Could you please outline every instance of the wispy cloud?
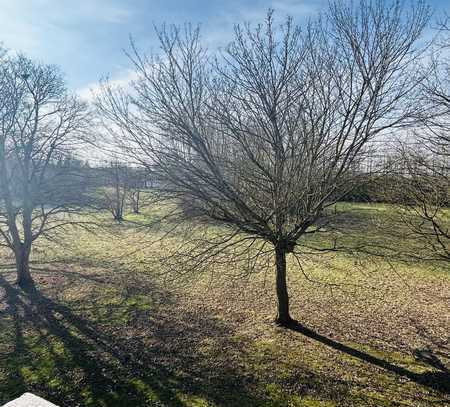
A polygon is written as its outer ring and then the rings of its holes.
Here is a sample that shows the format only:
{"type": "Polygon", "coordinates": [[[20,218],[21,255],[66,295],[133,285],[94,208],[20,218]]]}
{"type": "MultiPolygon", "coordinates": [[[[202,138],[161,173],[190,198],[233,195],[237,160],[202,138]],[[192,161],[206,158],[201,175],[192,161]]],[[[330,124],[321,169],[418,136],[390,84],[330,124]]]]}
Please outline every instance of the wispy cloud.
{"type": "Polygon", "coordinates": [[[275,16],[280,20],[289,15],[294,18],[296,22],[301,23],[316,14],[325,4],[326,0],[275,0],[273,1],[261,1],[250,4],[243,3],[240,7],[230,9],[225,13],[223,12],[212,18],[204,26],[203,34],[206,44],[210,47],[222,46],[228,43],[233,37],[233,26],[237,23],[249,22],[250,23],[259,23],[264,20],[269,9],[275,10],[275,16]]]}
{"type": "Polygon", "coordinates": [[[82,0],[78,2],[76,14],[78,14],[79,18],[89,18],[93,20],[102,21],[115,24],[123,24],[129,22],[133,14],[132,8],[117,3],[117,2],[105,0],[98,0],[92,1],[86,0],[82,0]]]}
{"type": "Polygon", "coordinates": [[[272,2],[272,8],[277,11],[281,14],[289,15],[295,18],[307,18],[312,16],[318,12],[326,3],[326,1],[320,0],[313,1],[303,0],[277,0],[272,2]]]}
{"type": "MultiPolygon", "coordinates": [[[[130,64],[122,50],[129,48],[128,36],[132,34],[139,48],[145,52],[158,50],[158,44],[153,28],[153,23],[183,24],[184,22],[201,23],[203,39],[208,48],[212,50],[225,45],[233,38],[233,25],[240,22],[262,22],[269,8],[275,9],[275,16],[279,22],[288,14],[301,25],[326,7],[328,0],[227,0],[142,0],[78,0],[74,2],[55,0],[3,0],[0,16],[0,43],[11,49],[24,52],[34,58],[50,63],[61,65],[62,69],[67,75],[68,84],[75,89],[79,88],[83,97],[89,97],[89,89],[95,87],[99,78],[109,73],[113,78],[126,77],[126,71],[130,64]]],[[[430,4],[449,10],[448,1],[438,0],[430,0],[430,4]]]]}
{"type": "Polygon", "coordinates": [[[122,8],[109,8],[104,14],[105,21],[112,23],[124,23],[130,20],[132,14],[131,10],[122,8]]]}
{"type": "MultiPolygon", "coordinates": [[[[137,79],[138,76],[135,70],[130,69],[126,69],[113,76],[115,77],[108,78],[108,82],[114,87],[121,87],[126,88],[133,80],[137,79]]],[[[90,102],[94,100],[101,90],[101,80],[91,83],[78,89],[76,93],[82,100],[90,102]]]]}

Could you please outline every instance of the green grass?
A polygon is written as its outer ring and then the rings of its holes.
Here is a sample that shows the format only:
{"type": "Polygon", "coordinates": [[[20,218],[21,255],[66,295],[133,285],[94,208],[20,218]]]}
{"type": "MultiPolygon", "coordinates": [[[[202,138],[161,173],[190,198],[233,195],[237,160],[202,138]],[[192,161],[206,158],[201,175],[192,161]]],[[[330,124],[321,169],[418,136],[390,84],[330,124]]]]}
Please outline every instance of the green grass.
{"type": "MultiPolygon", "coordinates": [[[[319,335],[313,337],[280,328],[271,323],[276,310],[272,268],[243,279],[224,277],[225,266],[217,266],[213,279],[210,273],[193,274],[181,282],[160,274],[161,266],[158,260],[168,245],[147,244],[155,235],[132,224],[115,225],[106,215],[99,217],[103,227],[94,234],[81,230],[67,232],[60,247],[41,242],[33,253],[33,273],[38,290],[25,292],[14,285],[14,272],[5,266],[0,275],[0,405],[29,390],[62,406],[315,406],[424,406],[450,403],[448,392],[449,344],[448,299],[450,295],[450,274],[442,264],[429,262],[387,261],[349,251],[302,257],[303,273],[293,259],[289,257],[289,285],[293,316],[319,335]]],[[[339,208],[351,222],[346,230],[311,237],[307,244],[325,247],[340,233],[339,240],[347,246],[358,246],[368,234],[372,243],[387,240],[378,225],[367,221],[392,214],[387,206],[341,204],[339,208]]],[[[152,213],[128,217],[135,222],[149,222],[152,213]]],[[[5,252],[1,257],[6,265],[12,261],[5,252]]],[[[396,246],[408,246],[410,242],[398,240],[396,246]]]]}

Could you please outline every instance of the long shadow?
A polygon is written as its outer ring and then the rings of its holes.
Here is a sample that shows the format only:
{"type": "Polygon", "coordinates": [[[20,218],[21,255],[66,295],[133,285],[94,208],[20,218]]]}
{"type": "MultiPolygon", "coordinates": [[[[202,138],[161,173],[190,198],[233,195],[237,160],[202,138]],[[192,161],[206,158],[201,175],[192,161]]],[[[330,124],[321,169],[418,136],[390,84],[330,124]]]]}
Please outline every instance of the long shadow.
{"type": "MultiPolygon", "coordinates": [[[[10,385],[18,383],[17,396],[29,385],[29,378],[21,377],[21,368],[13,358],[21,361],[37,371],[42,363],[29,338],[32,331],[32,342],[39,342],[41,348],[50,353],[54,370],[49,373],[70,386],[54,388],[46,384],[43,378],[30,389],[64,407],[108,405],[112,406],[185,406],[185,395],[202,398],[219,406],[272,406],[272,402],[254,390],[263,383],[238,364],[245,359],[245,350],[241,343],[233,340],[231,327],[195,309],[185,309],[173,295],[148,281],[129,281],[121,288],[122,302],[109,304],[105,313],[100,314],[98,298],[88,293],[75,303],[57,300],[33,286],[24,291],[13,285],[0,275],[0,286],[5,291],[6,311],[12,319],[16,341],[15,352],[8,357],[8,369],[17,368],[10,385]],[[116,321],[118,315],[136,295],[150,296],[156,305],[144,312],[132,308],[127,321],[116,321]],[[209,343],[212,338],[215,347],[202,353],[200,343],[209,343]],[[235,364],[229,350],[239,348],[239,360],[235,364]],[[64,354],[55,349],[55,340],[63,344],[64,354]],[[127,335],[128,329],[133,330],[131,335],[127,335]]],[[[449,374],[444,370],[419,374],[325,337],[299,324],[292,324],[291,329],[335,349],[431,388],[449,394],[449,374]]],[[[313,391],[330,399],[345,398],[350,386],[343,380],[341,384],[309,370],[307,366],[299,366],[298,373],[291,378],[306,387],[297,392],[302,395],[313,391]],[[335,395],[328,388],[337,388],[335,395]]],[[[97,285],[102,297],[108,296],[101,290],[109,288],[101,274],[83,275],[65,271],[69,284],[76,284],[78,278],[97,285]]],[[[11,392],[5,396],[0,394],[0,404],[16,395],[11,392]]],[[[56,292],[67,285],[65,280],[61,287],[51,288],[56,292]]]]}
{"type": "Polygon", "coordinates": [[[409,324],[414,327],[418,336],[427,343],[427,347],[423,349],[415,349],[414,353],[417,359],[423,361],[440,370],[447,371],[449,370],[439,358],[450,361],[450,335],[445,339],[435,337],[435,333],[424,325],[416,318],[409,317],[409,324]]]}
{"type": "MultiPolygon", "coordinates": [[[[18,297],[16,292],[9,290],[9,286],[4,286],[4,293],[6,304],[6,308],[0,312],[0,318],[4,312],[12,317],[13,330],[9,330],[6,323],[4,328],[1,324],[0,329],[5,333],[9,331],[9,335],[13,334],[14,338],[12,344],[13,348],[8,356],[11,360],[20,361],[24,351],[26,348],[24,340],[24,336],[18,306],[18,297]]],[[[14,387],[17,393],[15,395],[20,395],[26,391],[26,385],[22,377],[18,372],[14,372],[8,379],[14,383],[14,387]]],[[[5,341],[4,336],[1,340],[5,341]]]]}
{"type": "Polygon", "coordinates": [[[417,383],[431,388],[445,394],[450,394],[450,372],[445,367],[439,366],[441,368],[438,371],[421,373],[417,373],[400,366],[395,365],[387,361],[351,347],[342,343],[333,340],[310,329],[294,320],[287,328],[319,342],[327,346],[347,354],[365,362],[369,363],[406,378],[417,383]]]}
{"type": "MultiPolygon", "coordinates": [[[[116,366],[99,358],[94,357],[95,347],[75,335],[66,328],[60,320],[55,317],[54,312],[42,300],[39,293],[33,285],[28,288],[24,297],[23,292],[10,284],[0,277],[0,282],[9,298],[8,303],[12,305],[10,311],[16,320],[28,328],[33,327],[34,332],[38,332],[40,336],[35,342],[44,342],[46,351],[50,351],[51,347],[48,336],[53,335],[63,342],[65,347],[70,350],[73,359],[71,360],[76,366],[81,367],[87,379],[83,384],[83,390],[91,394],[95,394],[99,399],[110,403],[114,401],[114,397],[110,395],[114,390],[109,375],[117,370],[116,366]]],[[[51,389],[46,387],[44,383],[39,383],[32,388],[50,397],[54,402],[63,403],[68,403],[51,389]]],[[[22,337],[21,342],[22,346],[17,350],[16,355],[11,355],[11,358],[23,359],[27,353],[40,357],[30,344],[26,345],[22,337]]],[[[70,380],[65,371],[65,362],[62,356],[52,354],[52,358],[55,363],[57,374],[65,380],[70,380]]],[[[134,388],[125,383],[120,383],[120,387],[129,394],[134,388]]],[[[23,367],[19,361],[17,365],[15,360],[11,359],[19,370],[14,374],[20,376],[23,367]]],[[[72,401],[81,405],[82,400],[74,395],[72,401]]],[[[40,381],[51,378],[42,377],[40,381]]]]}
{"type": "MultiPolygon", "coordinates": [[[[21,385],[17,392],[23,392],[25,380],[21,377],[22,367],[14,358],[25,361],[28,355],[32,369],[40,367],[39,356],[28,340],[24,341],[22,332],[26,330],[38,333],[39,338],[33,338],[51,357],[53,369],[50,373],[67,384],[61,388],[52,388],[45,383],[53,378],[44,376],[30,389],[62,406],[106,405],[111,406],[169,406],[180,407],[185,405],[184,395],[202,397],[219,405],[264,405],[262,400],[247,388],[247,380],[232,363],[212,367],[203,361],[203,356],[196,353],[196,343],[212,333],[215,338],[227,338],[229,333],[227,327],[212,319],[204,318],[199,319],[178,307],[175,301],[165,298],[165,305],[169,310],[168,314],[141,321],[143,325],[147,325],[147,333],[141,336],[124,339],[121,332],[116,336],[104,325],[75,314],[70,307],[45,296],[34,285],[24,291],[16,288],[0,275],[0,285],[5,291],[9,306],[7,311],[14,319],[17,340],[16,353],[8,356],[9,366],[18,369],[12,374],[21,385]],[[55,339],[63,343],[64,353],[53,351],[55,339]],[[173,336],[180,337],[172,349],[166,345],[173,336]],[[239,400],[226,399],[233,392],[239,396],[239,400]],[[146,341],[149,337],[156,342],[153,346],[146,341]],[[81,372],[81,377],[74,377],[72,372],[81,372]],[[176,313],[177,318],[172,319],[171,312],[176,313]],[[172,369],[173,362],[179,365],[172,369]],[[33,354],[37,360],[33,362],[33,354]]],[[[12,398],[19,394],[9,394],[4,397],[12,398]]],[[[145,287],[144,291],[148,293],[150,287],[145,287]]]]}

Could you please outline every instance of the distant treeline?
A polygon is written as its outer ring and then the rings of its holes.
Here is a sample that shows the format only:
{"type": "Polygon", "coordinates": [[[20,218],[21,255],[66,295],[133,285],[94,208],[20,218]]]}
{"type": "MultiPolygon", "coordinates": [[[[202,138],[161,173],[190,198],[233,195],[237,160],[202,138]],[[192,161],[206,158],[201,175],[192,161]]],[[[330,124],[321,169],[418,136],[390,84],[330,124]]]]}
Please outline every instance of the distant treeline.
{"type": "Polygon", "coordinates": [[[353,178],[354,185],[351,190],[343,195],[342,201],[368,203],[392,203],[412,204],[416,201],[413,196],[406,197],[404,193],[407,188],[413,186],[420,187],[419,192],[425,196],[433,196],[436,201],[440,202],[442,206],[450,206],[450,186],[446,178],[435,175],[422,175],[415,177],[399,174],[391,174],[377,175],[363,174],[357,178],[353,178]]]}

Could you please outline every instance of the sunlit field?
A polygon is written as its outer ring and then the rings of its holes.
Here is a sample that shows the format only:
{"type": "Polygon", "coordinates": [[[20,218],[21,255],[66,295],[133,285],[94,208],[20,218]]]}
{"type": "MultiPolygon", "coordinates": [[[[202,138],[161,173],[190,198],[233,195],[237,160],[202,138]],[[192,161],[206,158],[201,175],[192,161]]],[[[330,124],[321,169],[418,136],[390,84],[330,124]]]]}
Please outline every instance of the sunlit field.
{"type": "MultiPolygon", "coordinates": [[[[29,390],[61,406],[422,406],[442,406],[450,403],[449,338],[450,270],[438,262],[394,260],[389,256],[373,256],[336,252],[313,257],[304,255],[301,268],[289,258],[289,284],[292,314],[301,325],[289,331],[273,324],[275,313],[274,272],[272,268],[244,277],[229,278],[225,264],[214,270],[193,273],[180,280],[170,273],[161,273],[160,257],[175,240],[151,244],[159,232],[136,226],[153,215],[130,215],[122,224],[113,223],[105,213],[96,218],[101,225],[93,233],[82,229],[70,229],[58,244],[40,241],[32,253],[32,271],[37,287],[24,292],[14,284],[13,259],[2,252],[0,263],[0,405],[29,390]]],[[[369,242],[384,243],[385,249],[414,245],[410,241],[382,234],[380,228],[364,226],[393,215],[389,206],[343,204],[338,208],[344,212],[349,233],[342,232],[340,238],[349,245],[367,236],[369,242]]],[[[328,235],[304,243],[325,246],[328,235]]]]}

